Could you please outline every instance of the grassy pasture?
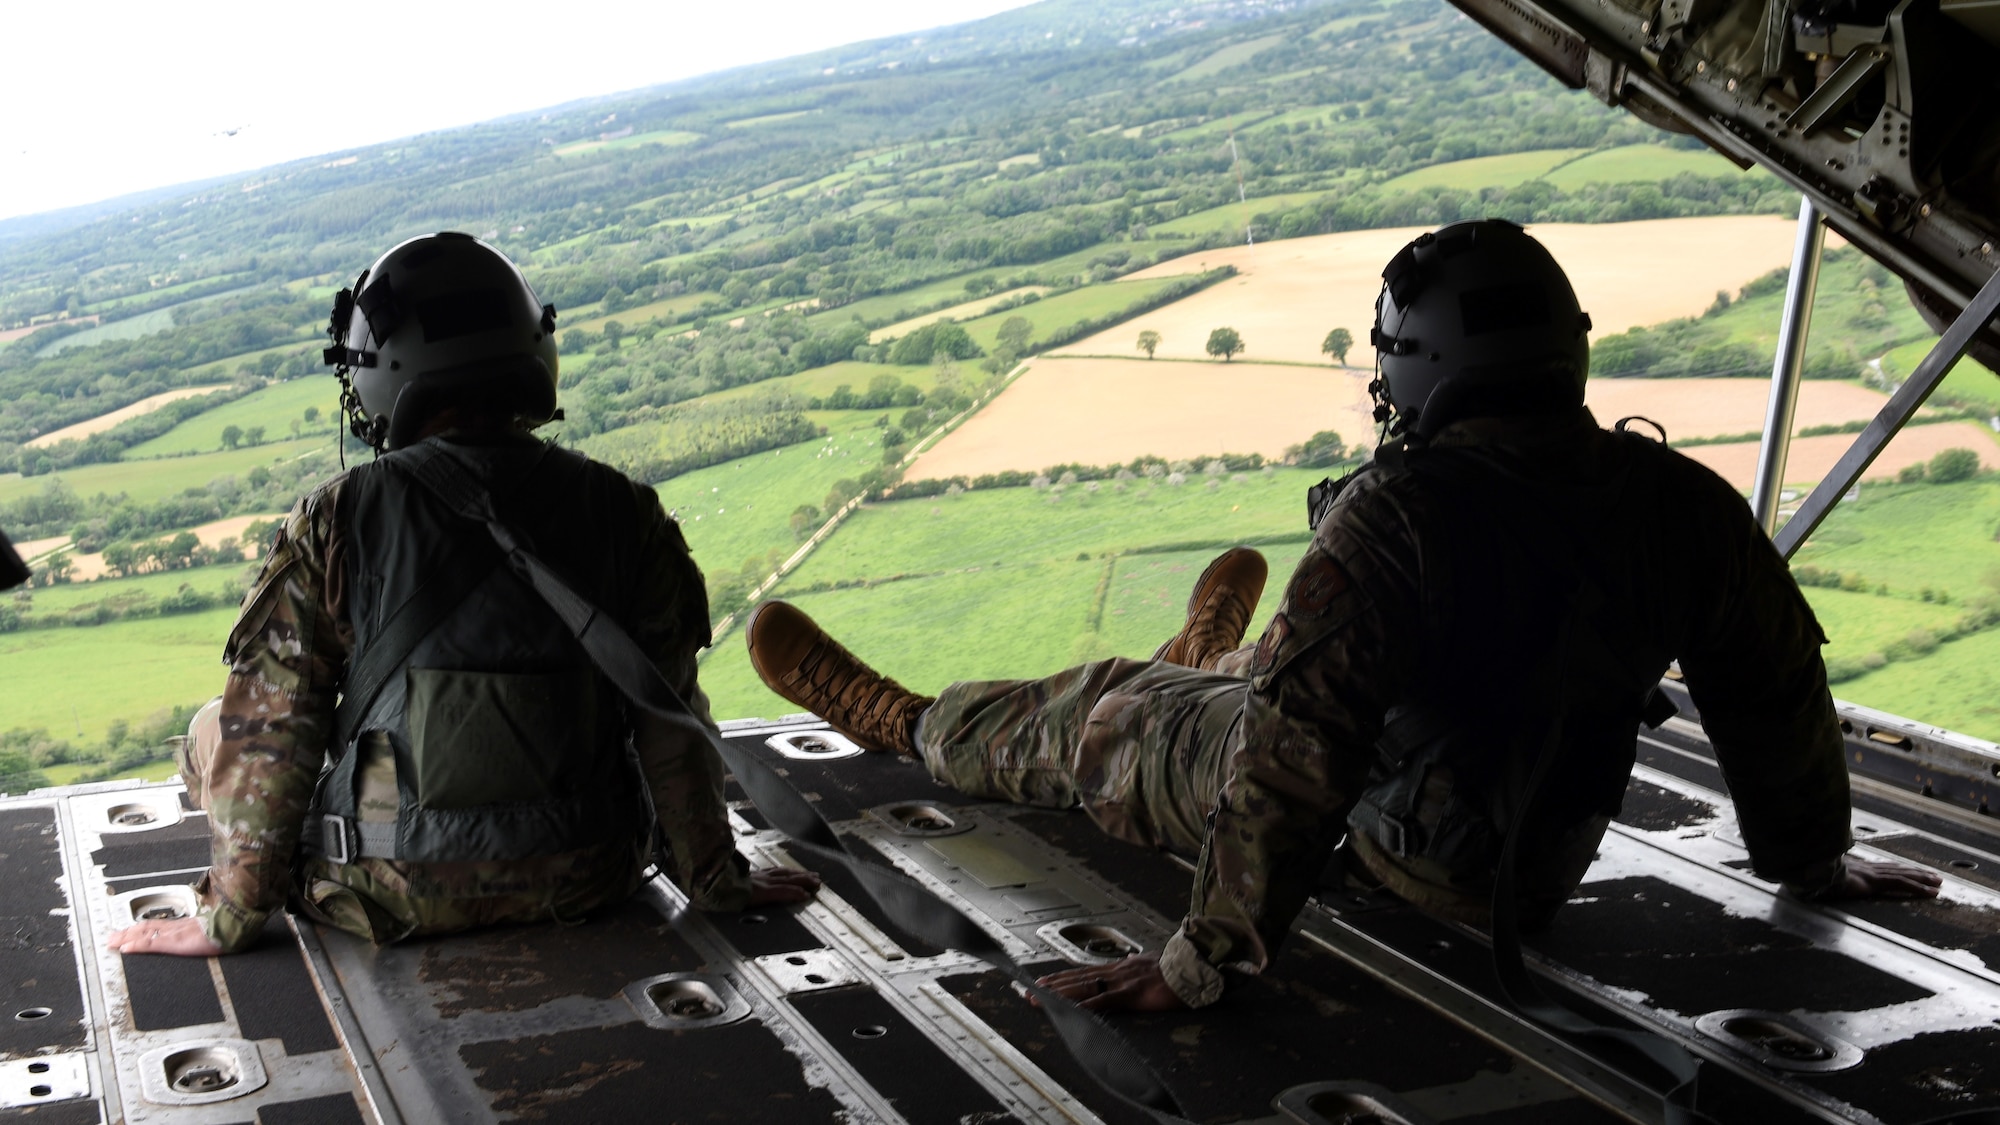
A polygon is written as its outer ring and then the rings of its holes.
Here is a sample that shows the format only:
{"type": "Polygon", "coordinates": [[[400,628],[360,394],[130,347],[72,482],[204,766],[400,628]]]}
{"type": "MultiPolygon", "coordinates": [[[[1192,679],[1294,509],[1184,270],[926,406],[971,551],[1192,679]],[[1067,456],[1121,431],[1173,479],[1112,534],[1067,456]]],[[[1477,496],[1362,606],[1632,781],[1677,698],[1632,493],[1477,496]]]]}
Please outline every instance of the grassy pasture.
{"type": "Polygon", "coordinates": [[[609,140],[595,140],[576,142],[556,148],[553,154],[559,157],[569,157],[600,150],[630,149],[646,145],[655,145],[672,147],[690,144],[703,138],[701,133],[673,130],[657,130],[609,140]]]}
{"type": "MultiPolygon", "coordinates": [[[[1934,394],[1933,401],[1945,397],[1989,407],[2000,413],[2000,377],[1969,356],[1961,359],[1934,394]]],[[[1881,358],[1883,373],[1899,379],[1907,378],[1937,342],[1934,337],[1927,336],[1891,350],[1881,358]]]]}
{"type": "Polygon", "coordinates": [[[1385,181],[1382,186],[1385,191],[1412,191],[1429,187],[1450,188],[1468,191],[1489,187],[1508,188],[1536,178],[1547,178],[1551,170],[1575,158],[1588,150],[1572,148],[1534,151],[1472,158],[1425,167],[1385,181]]]}
{"type": "Polygon", "coordinates": [[[995,268],[950,277],[898,292],[865,298],[809,315],[809,319],[821,322],[843,323],[851,318],[867,322],[894,322],[916,315],[917,311],[947,302],[962,302],[970,296],[964,285],[969,281],[981,277],[998,284],[1002,278],[1020,271],[995,268]]]}
{"type": "Polygon", "coordinates": [[[664,507],[676,514],[698,562],[708,571],[735,571],[748,557],[762,559],[775,548],[789,555],[798,545],[789,525],[791,513],[800,505],[822,506],[835,481],[855,478],[880,462],[880,432],[872,424],[879,411],[818,412],[811,416],[829,429],[828,436],[675,476],[654,486],[664,507]]]}
{"type": "Polygon", "coordinates": [[[1201,545],[1305,538],[1303,491],[1326,474],[1318,470],[1278,469],[1267,475],[1255,472],[1239,482],[1225,476],[1213,492],[1198,477],[1179,487],[1139,479],[1118,492],[1116,482],[1103,482],[1095,494],[1085,485],[1070,486],[1061,496],[1028,488],[975,490],[956,496],[871,504],[856,512],[845,527],[819,547],[787,582],[798,586],[1006,565],[1065,561],[1177,544],[1201,545]]]}
{"type": "Polygon", "coordinates": [[[979,317],[1003,301],[1028,294],[1043,294],[1049,290],[1044,286],[1020,286],[896,323],[874,331],[870,336],[870,343],[879,343],[899,337],[924,326],[945,319],[959,320],[979,317]]]}
{"type": "Polygon", "coordinates": [[[1121,311],[1174,283],[1171,277],[1137,281],[1115,281],[1085,287],[1009,310],[992,314],[965,322],[964,328],[982,348],[991,351],[996,345],[997,330],[1007,319],[1017,316],[1026,318],[1033,327],[1034,339],[1041,339],[1052,331],[1072,324],[1121,311]]]}
{"type": "Polygon", "coordinates": [[[120,340],[134,339],[170,330],[175,325],[171,308],[157,309],[128,318],[99,324],[59,339],[36,350],[37,357],[52,356],[69,349],[120,340]]]}
{"type": "Polygon", "coordinates": [[[1870,593],[1823,588],[1805,588],[1805,593],[1828,638],[1825,656],[1860,656],[1873,652],[1885,652],[1915,630],[1942,631],[1954,624],[1965,612],[1964,606],[1929,603],[1907,597],[1884,597],[1870,593]]]}
{"type": "MultiPolygon", "coordinates": [[[[203,363],[183,370],[184,377],[197,380],[219,381],[229,378],[238,367],[245,364],[253,364],[267,354],[291,355],[306,347],[312,348],[317,363],[318,349],[325,344],[323,321],[307,327],[299,337],[285,342],[203,363]]],[[[331,307],[330,297],[326,306],[331,307]]]]}
{"type": "Polygon", "coordinates": [[[1864,485],[1860,500],[1840,504],[1797,556],[1794,564],[1863,575],[1870,586],[1885,582],[1896,595],[1912,596],[1925,587],[1949,592],[1960,604],[1986,589],[1987,577],[2000,570],[2000,543],[1994,540],[2000,525],[2000,478],[1988,477],[1950,484],[1864,485]]]}
{"type": "Polygon", "coordinates": [[[76,582],[28,591],[33,613],[45,613],[112,598],[138,594],[158,598],[174,592],[184,583],[200,591],[211,592],[226,584],[232,584],[248,570],[252,570],[259,564],[236,562],[127,578],[109,578],[88,582],[76,582]]]}
{"type": "Polygon", "coordinates": [[[1284,42],[1288,38],[1284,35],[1270,35],[1227,46],[1214,52],[1195,64],[1173,76],[1172,81],[1185,81],[1204,78],[1247,62],[1259,53],[1284,42]]]}
{"type": "Polygon", "coordinates": [[[280,441],[252,448],[182,457],[94,464],[47,475],[24,478],[17,474],[0,474],[0,502],[37,492],[58,476],[81,496],[125,493],[138,502],[156,501],[191,487],[200,487],[223,475],[240,475],[257,466],[297,458],[316,450],[330,448],[333,443],[321,437],[292,441],[280,441]]]}
{"type": "Polygon", "coordinates": [[[816,110],[808,109],[775,113],[723,122],[726,128],[746,128],[761,125],[771,124],[794,119],[816,112],[816,110]]]}
{"type": "Polygon", "coordinates": [[[698,401],[711,402],[776,393],[791,395],[801,399],[824,398],[843,383],[857,392],[864,392],[872,379],[885,374],[894,375],[926,392],[936,383],[936,371],[931,365],[897,365],[866,363],[848,360],[786,376],[744,385],[702,396],[698,401]]]}
{"type": "Polygon", "coordinates": [[[672,296],[641,305],[631,306],[611,314],[595,314],[584,320],[572,322],[559,320],[557,335],[575,329],[596,333],[601,332],[605,323],[614,319],[629,328],[662,319],[676,319],[697,308],[707,300],[720,300],[720,295],[708,292],[692,292],[672,296]]]}
{"type": "Polygon", "coordinates": [[[308,376],[270,385],[236,400],[190,418],[160,436],[129,448],[124,455],[129,460],[222,450],[222,431],[231,424],[244,428],[264,426],[267,440],[289,437],[289,422],[302,418],[305,408],[316,405],[321,413],[316,421],[305,426],[302,433],[333,435],[339,418],[339,385],[332,377],[308,376]]]}
{"type": "Polygon", "coordinates": [[[1944,644],[1930,655],[1919,660],[1895,662],[1834,687],[1836,697],[1988,740],[2000,740],[2000,632],[1988,630],[1944,644]]]}
{"type": "Polygon", "coordinates": [[[202,701],[221,691],[227,673],[219,661],[236,610],[225,608],[169,617],[125,621],[98,627],[69,627],[0,634],[0,726],[46,729],[60,738],[99,740],[113,719],[138,719],[171,705],[202,701]]]}
{"type": "Polygon", "coordinates": [[[1684,173],[1714,178],[1769,174],[1738,169],[1731,161],[1711,151],[1677,149],[1655,144],[1634,144],[1591,153],[1556,167],[1542,178],[1561,190],[1572,191],[1588,183],[1619,183],[1656,182],[1684,173]]]}
{"type": "MultiPolygon", "coordinates": [[[[1250,635],[1262,629],[1305,542],[1298,501],[1308,474],[1296,469],[1206,488],[1131,482],[1126,491],[1070,489],[1060,501],[1032,489],[1003,489],[866,506],[781,585],[776,595],[796,602],[858,653],[916,690],[933,691],[954,680],[1039,676],[1083,660],[1147,656],[1181,625],[1194,580],[1220,547],[1169,548],[1177,544],[1218,544],[1280,536],[1287,539],[1262,548],[1272,564],[1272,579],[1250,635]],[[871,580],[879,584],[841,590],[825,586],[871,580]],[[1032,549],[1022,551],[1024,528],[1034,528],[1032,549]]],[[[796,710],[765,689],[748,666],[740,637],[731,634],[705,661],[701,678],[719,717],[776,716],[796,710]]]]}
{"type": "Polygon", "coordinates": [[[1155,235],[1191,237],[1217,230],[1226,230],[1240,234],[1253,216],[1291,208],[1311,201],[1326,193],[1318,191],[1305,191],[1249,198],[1247,202],[1234,202],[1192,213],[1150,227],[1149,231],[1155,235]]]}

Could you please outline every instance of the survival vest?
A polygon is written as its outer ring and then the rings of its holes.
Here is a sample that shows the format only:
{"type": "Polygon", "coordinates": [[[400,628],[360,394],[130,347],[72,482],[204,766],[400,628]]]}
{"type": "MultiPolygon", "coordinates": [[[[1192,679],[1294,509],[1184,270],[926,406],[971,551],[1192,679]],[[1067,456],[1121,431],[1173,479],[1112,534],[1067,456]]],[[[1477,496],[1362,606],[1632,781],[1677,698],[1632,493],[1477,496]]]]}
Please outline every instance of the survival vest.
{"type": "Polygon", "coordinates": [[[615,615],[626,605],[616,577],[629,574],[638,546],[631,513],[602,502],[620,492],[591,477],[616,474],[573,453],[529,439],[496,446],[461,446],[433,438],[352,469],[342,488],[334,520],[347,539],[345,575],[355,644],[327,764],[319,779],[307,824],[306,845],[338,863],[369,856],[423,863],[518,860],[575,850],[617,838],[641,839],[651,819],[619,696],[542,598],[509,568],[485,529],[458,516],[413,475],[427,457],[449,457],[493,496],[496,504],[586,594],[615,615]],[[393,759],[398,802],[394,821],[357,817],[358,770],[365,744],[380,749],[383,738],[393,759]]]}
{"type": "Polygon", "coordinates": [[[1631,552],[1643,549],[1657,522],[1645,500],[1658,480],[1665,448],[1637,435],[1615,434],[1617,475],[1591,482],[1557,481],[1524,472],[1509,460],[1477,447],[1391,451],[1373,471],[1416,475],[1445,517],[1425,532],[1419,683],[1386,717],[1370,779],[1348,818],[1363,856],[1403,894],[1427,886],[1426,898],[1451,913],[1484,914],[1507,833],[1533,802],[1518,843],[1517,884],[1524,915],[1533,925],[1547,921],[1581,879],[1607,823],[1620,807],[1642,720],[1657,725],[1673,712],[1656,687],[1672,655],[1632,611],[1631,552]],[[1530,792],[1530,777],[1558,708],[1562,711],[1562,738],[1539,792],[1530,792]]]}

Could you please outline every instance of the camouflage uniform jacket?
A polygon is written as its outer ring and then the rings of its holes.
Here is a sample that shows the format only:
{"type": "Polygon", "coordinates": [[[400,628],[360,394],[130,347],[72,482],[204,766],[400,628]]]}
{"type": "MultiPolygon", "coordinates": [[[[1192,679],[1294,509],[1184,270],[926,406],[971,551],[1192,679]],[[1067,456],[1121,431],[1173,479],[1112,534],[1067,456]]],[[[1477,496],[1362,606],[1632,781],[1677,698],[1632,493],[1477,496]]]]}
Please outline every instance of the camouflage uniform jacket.
{"type": "MultiPolygon", "coordinates": [[[[1492,543],[1453,541],[1452,524],[1465,522],[1432,478],[1379,465],[1356,478],[1318,528],[1255,652],[1239,743],[1230,759],[1198,867],[1189,917],[1163,953],[1162,970],[1183,1001],[1211,1003],[1224,988],[1218,967],[1261,972],[1314,887],[1357,795],[1370,784],[1386,714],[1425,691],[1446,648],[1472,648],[1491,676],[1538,659],[1515,639],[1457,636],[1438,616],[1437,589],[1455,569],[1477,573],[1490,566],[1492,543]]],[[[1432,447],[1476,450],[1557,487],[1599,487],[1606,517],[1572,528],[1553,549],[1591,568],[1604,602],[1591,613],[1655,680],[1676,657],[1715,749],[1758,873],[1797,886],[1824,887],[1849,844],[1849,804],[1841,737],[1818,650],[1825,638],[1788,570],[1733,488],[1693,460],[1662,449],[1634,449],[1635,437],[1607,433],[1582,409],[1569,419],[1533,421],[1474,420],[1446,428],[1432,447]],[[1629,471],[1641,459],[1655,466],[1649,479],[1629,471]]],[[[1622,746],[1605,746],[1602,757],[1620,754],[1608,799],[1613,812],[1631,761],[1630,717],[1622,746]]],[[[1506,536],[1527,514],[1502,512],[1490,525],[1506,536]]],[[[1482,677],[1460,661],[1460,686],[1482,677]]],[[[1594,800],[1606,800],[1599,776],[1594,800]]]]}
{"type": "MultiPolygon", "coordinates": [[[[567,918],[632,893],[645,863],[645,841],[633,839],[525,861],[419,864],[367,857],[342,866],[316,856],[300,864],[302,886],[292,884],[301,831],[331,737],[335,705],[354,643],[344,579],[343,535],[334,518],[344,474],[305,496],[287,517],[231,632],[224,655],[230,670],[222,704],[219,742],[206,778],[213,835],[211,868],[200,884],[205,932],[226,951],[246,948],[289,894],[308,914],[380,941],[492,922],[567,918]]],[[[636,723],[635,746],[671,855],[667,872],[699,908],[740,909],[750,895],[747,871],[734,850],[722,795],[723,767],[706,743],[648,718],[636,723]]],[[[707,704],[696,683],[696,654],[709,640],[705,586],[677,525],[664,514],[652,490],[616,477],[612,490],[629,488],[632,495],[609,507],[638,513],[639,561],[626,629],[650,652],[669,683],[708,719],[707,704]]],[[[361,816],[394,819],[393,758],[364,770],[389,769],[389,779],[363,782],[361,816]]]]}

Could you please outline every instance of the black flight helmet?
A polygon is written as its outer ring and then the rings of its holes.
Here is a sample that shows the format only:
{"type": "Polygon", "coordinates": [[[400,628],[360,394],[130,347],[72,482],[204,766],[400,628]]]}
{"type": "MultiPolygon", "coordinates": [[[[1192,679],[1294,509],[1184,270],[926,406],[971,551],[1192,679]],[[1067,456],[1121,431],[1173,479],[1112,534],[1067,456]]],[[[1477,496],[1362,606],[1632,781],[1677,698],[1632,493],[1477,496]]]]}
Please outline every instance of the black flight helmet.
{"type": "Polygon", "coordinates": [[[343,381],[343,405],[354,433],[376,449],[396,449],[414,443],[425,422],[449,406],[466,403],[507,412],[535,427],[555,418],[558,365],[554,306],[542,304],[515,264],[495,248],[466,233],[442,232],[408,240],[387,251],[348,289],[338,294],[328,332],[333,344],[324,355],[343,381]]]}
{"type": "Polygon", "coordinates": [[[1377,352],[1380,376],[1373,390],[1395,410],[1398,433],[1408,431],[1426,439],[1451,422],[1467,418],[1561,413],[1581,406],[1588,367],[1589,318],[1582,310],[1566,275],[1545,247],[1512,222],[1490,219],[1453,223],[1408,243],[1387,265],[1370,340],[1377,352]]]}

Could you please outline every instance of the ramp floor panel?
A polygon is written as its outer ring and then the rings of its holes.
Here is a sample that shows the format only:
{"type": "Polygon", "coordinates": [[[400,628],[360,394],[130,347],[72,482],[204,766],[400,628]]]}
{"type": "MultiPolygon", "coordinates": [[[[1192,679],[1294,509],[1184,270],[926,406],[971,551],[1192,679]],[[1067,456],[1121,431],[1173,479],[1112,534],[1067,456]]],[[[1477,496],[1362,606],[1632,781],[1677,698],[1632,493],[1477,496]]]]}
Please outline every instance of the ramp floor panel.
{"type": "MultiPolygon", "coordinates": [[[[132,919],[132,894],[157,887],[174,902],[207,859],[207,822],[173,785],[88,787],[0,803],[0,966],[52,1013],[44,1022],[0,1020],[0,1063],[40,1058],[79,1077],[66,1099],[27,1111],[0,1098],[0,1120],[188,1122],[192,1125],[613,1120],[892,1123],[1149,1124],[1100,1090],[1058,1046],[1045,1018],[985,964],[901,934],[841,871],[812,903],[713,916],[693,911],[664,879],[581,924],[507,927],[382,947],[280,917],[254,954],[211,962],[120,956],[102,950],[103,936],[132,919]],[[205,1105],[180,1105],[162,1085],[177,1051],[235,1051],[259,1073],[205,1105]]],[[[1702,1109],[1720,1122],[1903,1121],[2000,1103],[2000,887],[2000,846],[1959,819],[1947,835],[1922,816],[1865,808],[1855,815],[1865,854],[1907,856],[1948,874],[1939,902],[1805,905],[1754,876],[1699,735],[1674,724],[1649,744],[1585,886],[1548,932],[1530,938],[1533,971],[1568,1005],[1679,1041],[1706,1059],[1702,1109]],[[1853,1049],[1853,1066],[1798,1074],[1710,1026],[1736,1008],[1761,1012],[1853,1049]]],[[[1197,1122],[1279,1124],[1274,1099],[1309,1082],[1364,1082],[1395,1095],[1433,1121],[1567,1125],[1660,1118],[1640,1063],[1600,1044],[1552,1036],[1513,1014],[1497,996],[1485,939],[1380,896],[1328,888],[1263,977],[1243,978],[1210,1010],[1116,1018],[1115,1026],[1159,1071],[1197,1122]]],[[[728,731],[813,799],[859,858],[898,868],[962,911],[1037,973],[1125,946],[1158,950],[1186,910],[1190,884],[1186,861],[1108,838],[1081,813],[967,800],[894,755],[788,758],[768,740],[809,726],[797,721],[728,731]],[[911,803],[930,805],[937,818],[893,814],[911,803]]],[[[784,838],[733,788],[738,847],[752,864],[795,863],[784,838]]]]}

